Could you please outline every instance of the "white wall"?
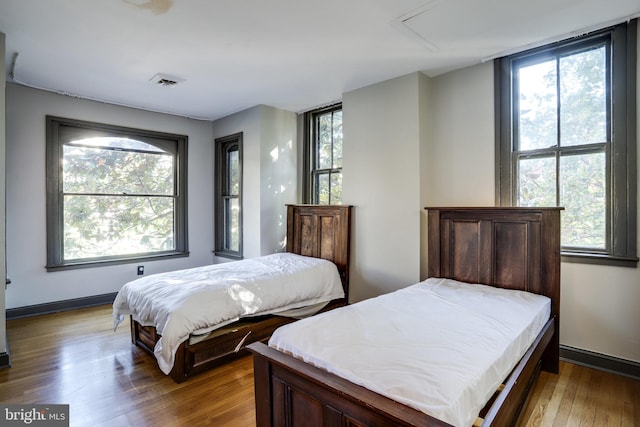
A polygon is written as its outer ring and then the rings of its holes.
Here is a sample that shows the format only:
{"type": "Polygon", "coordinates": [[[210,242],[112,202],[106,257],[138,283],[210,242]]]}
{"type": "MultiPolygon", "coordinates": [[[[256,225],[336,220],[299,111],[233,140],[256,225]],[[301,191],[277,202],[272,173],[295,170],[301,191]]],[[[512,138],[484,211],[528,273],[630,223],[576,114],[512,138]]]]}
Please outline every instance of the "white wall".
{"type": "Polygon", "coordinates": [[[424,84],[424,76],[418,72],[409,75],[346,93],[343,98],[343,128],[344,134],[343,161],[343,203],[355,205],[353,225],[350,278],[350,301],[357,301],[394,290],[417,282],[420,278],[420,225],[422,208],[420,199],[421,153],[421,102],[420,89],[424,84]]]}
{"type": "MultiPolygon", "coordinates": [[[[493,65],[488,63],[449,73],[432,79],[433,136],[430,157],[435,162],[429,163],[429,205],[494,205],[494,152],[493,65]]],[[[637,306],[640,301],[640,269],[567,263],[561,263],[561,321],[560,336],[561,344],[634,361],[640,362],[640,311],[637,306]]]]}
{"type": "Polygon", "coordinates": [[[260,195],[261,199],[260,214],[261,221],[260,234],[261,255],[284,251],[286,245],[286,204],[297,202],[298,187],[297,176],[298,170],[297,157],[297,117],[295,113],[274,108],[262,106],[262,113],[261,176],[260,195]]]}
{"type": "Polygon", "coordinates": [[[561,267],[561,325],[560,334],[561,344],[640,362],[640,268],[611,267],[570,263],[563,263],[561,267]]]}
{"type": "MultiPolygon", "coordinates": [[[[6,258],[5,201],[5,170],[6,157],[5,148],[5,128],[6,124],[5,113],[5,100],[6,76],[3,71],[0,75],[0,279],[6,276],[6,258]]],[[[6,341],[6,329],[5,292],[0,292],[0,355],[7,352],[6,341]]],[[[0,70],[5,70],[5,34],[0,32],[0,70]]]]}
{"type": "Polygon", "coordinates": [[[432,79],[432,95],[431,99],[432,123],[432,137],[428,158],[427,185],[428,203],[432,206],[495,206],[494,110],[493,69],[491,62],[444,75],[432,79]]]}
{"type": "Polygon", "coordinates": [[[6,149],[7,211],[6,215],[7,233],[7,266],[12,282],[6,291],[6,308],[12,308],[116,292],[126,282],[136,278],[136,264],[128,264],[51,272],[46,271],[45,116],[50,115],[186,135],[188,136],[188,179],[189,257],[138,263],[145,266],[145,274],[209,264],[213,259],[212,197],[213,199],[211,123],[117,106],[59,95],[8,83],[6,94],[6,149]]]}
{"type": "MultiPolygon", "coordinates": [[[[255,238],[260,232],[260,198],[258,193],[260,186],[260,159],[261,127],[260,118],[261,108],[258,106],[236,113],[213,122],[212,140],[241,132],[243,133],[242,159],[242,190],[243,194],[242,203],[243,237],[243,254],[245,258],[252,258],[260,255],[260,240],[255,238]]],[[[223,262],[228,260],[220,257],[215,257],[217,262],[223,262]]],[[[214,164],[212,159],[211,168],[213,173],[214,164]]],[[[211,219],[213,225],[214,218],[212,214],[211,219]]]]}
{"type": "MultiPolygon", "coordinates": [[[[243,131],[243,186],[242,190],[243,240],[243,257],[251,258],[283,250],[286,231],[286,204],[297,202],[297,147],[295,142],[297,135],[296,114],[264,105],[260,105],[220,119],[213,123],[213,140],[243,131]]],[[[216,261],[226,261],[223,257],[216,261]]]]}
{"type": "MultiPolygon", "coordinates": [[[[419,73],[419,88],[418,92],[419,100],[419,119],[420,175],[419,181],[420,189],[420,206],[423,208],[429,205],[430,196],[429,175],[431,171],[431,152],[434,142],[433,138],[434,132],[434,122],[433,118],[435,113],[433,104],[431,100],[433,97],[433,87],[432,80],[425,75],[419,73]]],[[[428,270],[427,256],[428,250],[428,220],[427,211],[422,208],[420,216],[420,280],[426,279],[428,270]]]]}

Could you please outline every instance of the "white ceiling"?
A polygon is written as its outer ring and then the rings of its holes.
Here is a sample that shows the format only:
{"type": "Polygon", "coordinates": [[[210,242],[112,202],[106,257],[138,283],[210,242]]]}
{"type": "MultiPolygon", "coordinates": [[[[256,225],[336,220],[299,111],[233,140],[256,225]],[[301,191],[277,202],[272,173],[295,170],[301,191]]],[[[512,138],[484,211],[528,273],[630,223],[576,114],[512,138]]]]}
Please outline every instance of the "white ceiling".
{"type": "Polygon", "coordinates": [[[474,64],[499,55],[616,23],[640,15],[640,0],[288,0],[0,0],[0,31],[6,34],[7,81],[80,97],[190,117],[211,120],[261,103],[296,112],[339,100],[345,92],[416,71],[432,76],[474,64]],[[149,82],[158,72],[182,83],[169,87],[149,82]]]}

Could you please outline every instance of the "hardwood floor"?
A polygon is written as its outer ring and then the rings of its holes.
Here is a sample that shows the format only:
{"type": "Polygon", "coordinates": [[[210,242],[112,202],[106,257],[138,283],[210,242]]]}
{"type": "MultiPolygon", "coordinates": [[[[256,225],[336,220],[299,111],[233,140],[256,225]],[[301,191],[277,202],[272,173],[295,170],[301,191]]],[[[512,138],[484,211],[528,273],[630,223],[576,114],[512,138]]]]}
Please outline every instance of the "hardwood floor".
{"type": "MultiPolygon", "coordinates": [[[[130,343],[128,321],[113,332],[110,305],[67,312],[7,321],[7,331],[13,367],[0,370],[0,401],[4,403],[33,404],[70,404],[70,425],[75,426],[201,426],[255,426],[252,361],[246,357],[190,379],[179,385],[160,372],[154,360],[130,343]]],[[[640,381],[562,362],[560,376],[542,373],[524,413],[522,426],[640,426],[640,381]]]]}
{"type": "Polygon", "coordinates": [[[523,413],[521,426],[595,426],[599,427],[618,426],[640,426],[640,381],[609,373],[568,363],[561,362],[559,375],[542,372],[535,386],[528,404],[523,413]]]}
{"type": "Polygon", "coordinates": [[[114,333],[110,305],[67,312],[7,321],[7,329],[12,367],[0,370],[0,400],[4,403],[37,404],[70,404],[70,426],[197,426],[201,425],[222,426],[255,426],[252,361],[249,356],[193,378],[181,385],[164,375],[150,356],[131,344],[128,319],[114,333]]]}

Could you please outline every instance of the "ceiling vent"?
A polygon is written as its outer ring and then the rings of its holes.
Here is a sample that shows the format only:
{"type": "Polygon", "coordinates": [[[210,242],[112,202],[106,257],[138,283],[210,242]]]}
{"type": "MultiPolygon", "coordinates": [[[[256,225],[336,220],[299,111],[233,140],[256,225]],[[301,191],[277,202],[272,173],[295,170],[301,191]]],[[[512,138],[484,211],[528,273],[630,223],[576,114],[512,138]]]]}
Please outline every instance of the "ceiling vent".
{"type": "Polygon", "coordinates": [[[150,82],[160,86],[169,87],[174,86],[185,81],[186,80],[177,77],[159,73],[154,76],[150,79],[150,82]]]}

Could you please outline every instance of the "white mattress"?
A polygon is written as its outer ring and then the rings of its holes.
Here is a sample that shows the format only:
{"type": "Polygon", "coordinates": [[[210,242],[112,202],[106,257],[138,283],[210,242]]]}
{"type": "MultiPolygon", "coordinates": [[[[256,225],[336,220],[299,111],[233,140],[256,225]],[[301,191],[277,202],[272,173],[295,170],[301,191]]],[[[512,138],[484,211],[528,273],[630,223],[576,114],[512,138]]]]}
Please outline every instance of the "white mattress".
{"type": "Polygon", "coordinates": [[[336,265],[326,260],[287,253],[280,253],[262,257],[150,275],[125,284],[116,296],[113,305],[114,329],[129,314],[143,326],[154,326],[161,337],[153,350],[160,368],[166,375],[171,371],[178,346],[192,334],[204,334],[244,317],[272,314],[326,302],[345,297],[336,265]]]}
{"type": "Polygon", "coordinates": [[[279,328],[268,342],[270,346],[369,389],[456,426],[471,426],[481,409],[517,363],[550,317],[550,299],[541,295],[457,282],[452,280],[433,278],[401,290],[317,315],[279,328]]]}

